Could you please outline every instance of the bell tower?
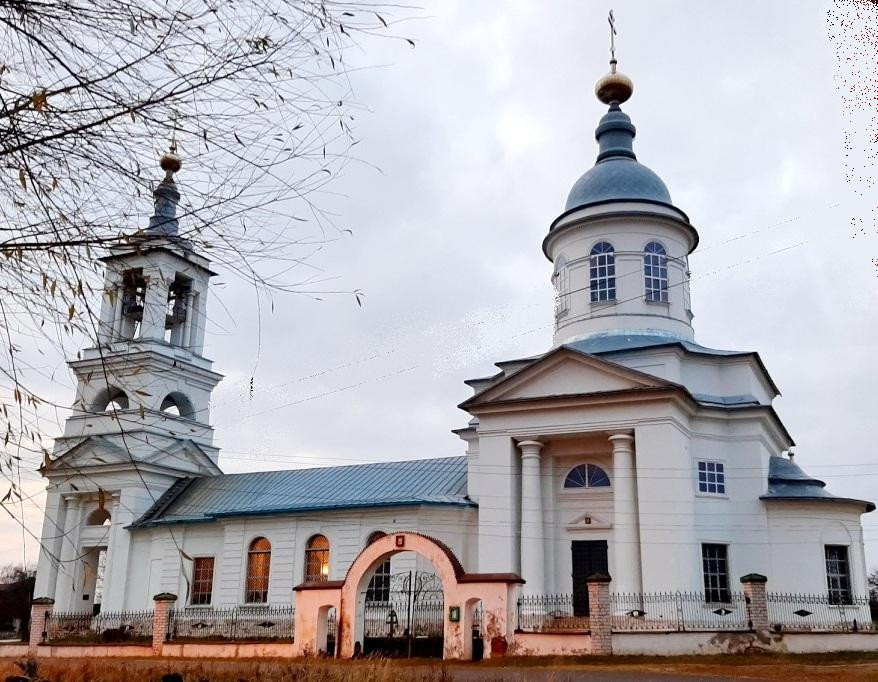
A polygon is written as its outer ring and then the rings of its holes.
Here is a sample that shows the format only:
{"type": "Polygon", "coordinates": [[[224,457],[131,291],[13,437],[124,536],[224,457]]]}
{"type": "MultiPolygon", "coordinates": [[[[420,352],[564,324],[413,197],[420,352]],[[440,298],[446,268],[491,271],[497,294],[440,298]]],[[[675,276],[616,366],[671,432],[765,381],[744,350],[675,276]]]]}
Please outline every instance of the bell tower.
{"type": "MultiPolygon", "coordinates": [[[[222,377],[211,370],[211,362],[203,357],[208,283],[213,274],[206,258],[192,250],[191,244],[179,235],[178,212],[180,196],[174,177],[183,164],[173,148],[159,160],[165,176],[154,191],[155,208],[148,227],[114,248],[103,258],[105,273],[96,347],[83,350],[81,358],[69,363],[78,380],[76,398],[62,438],[56,444],[56,454],[61,454],[73,439],[98,436],[122,448],[135,460],[151,459],[157,450],[165,450],[186,441],[197,447],[214,466],[218,456],[209,422],[209,399],[212,391],[222,377]]],[[[188,461],[185,456],[174,464],[189,473],[216,473],[203,470],[206,462],[188,461]]]]}
{"type": "Polygon", "coordinates": [[[209,416],[209,399],[222,376],[211,370],[211,362],[203,356],[208,282],[213,275],[208,260],[193,250],[190,242],[180,235],[177,214],[180,196],[174,177],[183,164],[173,148],[159,162],[166,175],[154,190],[154,211],[147,228],[130,236],[104,256],[105,273],[96,344],[69,363],[77,379],[76,397],[62,436],[55,440],[53,454],[40,469],[48,483],[36,587],[38,594],[54,599],[56,610],[89,613],[99,609],[111,611],[126,608],[128,562],[134,560],[128,526],[142,516],[172,485],[184,486],[191,477],[220,474],[209,416]],[[113,566],[101,584],[99,565],[113,566]]]}

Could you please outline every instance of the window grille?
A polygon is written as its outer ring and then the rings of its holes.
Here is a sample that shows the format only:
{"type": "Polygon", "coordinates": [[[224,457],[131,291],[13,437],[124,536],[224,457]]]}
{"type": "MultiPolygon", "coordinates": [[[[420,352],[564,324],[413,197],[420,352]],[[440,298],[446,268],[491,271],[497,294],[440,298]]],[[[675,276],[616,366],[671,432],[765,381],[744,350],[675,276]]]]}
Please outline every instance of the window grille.
{"type": "Polygon", "coordinates": [[[829,602],[838,605],[852,603],[851,595],[848,550],[846,546],[834,545],[825,545],[825,556],[829,602]]]}
{"type": "Polygon", "coordinates": [[[706,543],[702,546],[702,567],[706,602],[728,602],[730,599],[727,545],[706,543]]]}
{"type": "Polygon", "coordinates": [[[245,602],[250,603],[267,603],[269,582],[271,551],[271,544],[266,538],[261,537],[253,540],[249,548],[247,564],[246,587],[245,602]]]}
{"type": "Polygon", "coordinates": [[[191,605],[210,605],[212,597],[212,589],[214,570],[214,557],[198,557],[194,559],[191,605]]]}
{"type": "Polygon", "coordinates": [[[668,285],[668,258],[664,248],[659,242],[649,242],[644,249],[644,274],[645,296],[647,301],[656,302],[669,302],[668,285]]]}
{"type": "Polygon", "coordinates": [[[575,467],[567,474],[564,484],[564,488],[584,488],[607,487],[611,486],[609,477],[603,469],[593,464],[582,464],[575,467]]]}
{"type": "Polygon", "coordinates": [[[305,552],[305,582],[323,582],[328,580],[329,572],[329,541],[324,535],[315,535],[308,542],[305,552]]]}
{"type": "Polygon", "coordinates": [[[700,493],[719,494],[725,494],[726,490],[725,485],[724,464],[720,462],[706,461],[698,461],[698,489],[700,493]]]}
{"type": "Polygon", "coordinates": [[[591,302],[612,301],[616,299],[616,281],[614,249],[609,242],[598,242],[590,251],[590,288],[591,302]]]}

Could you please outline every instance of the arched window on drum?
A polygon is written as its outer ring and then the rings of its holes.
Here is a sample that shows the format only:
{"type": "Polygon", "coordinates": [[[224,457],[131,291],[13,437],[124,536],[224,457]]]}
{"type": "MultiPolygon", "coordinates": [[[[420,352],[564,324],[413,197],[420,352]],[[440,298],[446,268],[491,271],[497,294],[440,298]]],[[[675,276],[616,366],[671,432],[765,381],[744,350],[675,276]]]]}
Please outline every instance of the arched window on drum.
{"type": "Polygon", "coordinates": [[[614,301],[616,297],[615,249],[609,242],[601,241],[593,246],[590,253],[590,302],[614,301]]]}
{"type": "Polygon", "coordinates": [[[665,249],[659,242],[653,241],[647,244],[644,250],[644,277],[645,299],[650,302],[661,302],[665,303],[669,302],[668,283],[668,257],[665,249]]]}

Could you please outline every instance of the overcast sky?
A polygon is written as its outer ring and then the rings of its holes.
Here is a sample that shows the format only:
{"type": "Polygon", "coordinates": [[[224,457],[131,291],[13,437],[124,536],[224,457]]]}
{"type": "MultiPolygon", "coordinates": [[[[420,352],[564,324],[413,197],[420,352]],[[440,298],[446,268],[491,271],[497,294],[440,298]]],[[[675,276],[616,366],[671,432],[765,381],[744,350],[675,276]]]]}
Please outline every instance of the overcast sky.
{"type": "MultiPolygon", "coordinates": [[[[472,393],[462,380],[493,372],[492,362],[546,351],[551,344],[553,297],[550,265],[539,246],[574,181],[595,162],[594,128],[605,109],[593,96],[594,81],[608,69],[606,2],[481,2],[444,0],[427,5],[404,29],[418,44],[380,42],[348,54],[348,65],[369,66],[350,75],[356,98],[367,107],[355,121],[357,162],[319,199],[353,235],[317,253],[311,263],[333,278],[326,288],[365,291],[363,308],[350,296],[281,296],[258,318],[253,290],[226,276],[215,290],[206,354],[226,377],[215,393],[212,418],[225,472],[462,454],[464,445],[449,430],[463,426],[468,416],[455,407],[472,393]]],[[[874,113],[844,98],[851,64],[840,69],[826,14],[831,2],[627,2],[615,0],[620,68],[635,81],[635,95],[624,107],[637,127],[637,157],[660,175],[701,234],[701,246],[690,259],[697,342],[720,349],[758,350],[783,394],[774,405],[798,444],[796,461],[840,495],[878,500],[876,333],[878,329],[878,237],[873,210],[862,195],[874,174],[874,113]]],[[[0,519],[0,547],[20,557],[22,536],[16,523],[0,519]]],[[[878,566],[878,512],[864,517],[869,566],[878,566]]],[[[29,505],[27,525],[39,535],[41,511],[29,505]]],[[[31,473],[29,491],[43,485],[31,473]]]]}

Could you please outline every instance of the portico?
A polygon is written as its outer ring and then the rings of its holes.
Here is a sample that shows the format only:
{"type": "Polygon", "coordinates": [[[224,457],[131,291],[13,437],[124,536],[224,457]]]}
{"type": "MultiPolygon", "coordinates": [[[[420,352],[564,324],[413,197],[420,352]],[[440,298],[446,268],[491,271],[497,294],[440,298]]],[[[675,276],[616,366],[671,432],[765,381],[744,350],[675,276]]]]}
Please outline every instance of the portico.
{"type": "MultiPolygon", "coordinates": [[[[575,543],[603,541],[612,559],[612,568],[621,591],[638,592],[642,590],[639,521],[637,502],[637,476],[633,434],[629,432],[570,434],[554,442],[575,442],[585,436],[590,444],[605,441],[610,447],[611,474],[592,489],[588,483],[596,483],[585,478],[579,488],[571,487],[579,482],[564,480],[559,487],[555,471],[562,471],[565,478],[583,462],[601,461],[601,457],[587,447],[578,455],[569,455],[570,447],[555,448],[559,455],[552,455],[551,438],[546,436],[517,441],[521,462],[520,555],[522,576],[526,581],[522,591],[526,594],[544,594],[549,583],[557,591],[567,591],[572,586],[556,585],[557,580],[545,578],[547,567],[551,571],[554,562],[546,560],[551,554],[570,551],[564,544],[570,545],[576,555],[575,543]],[[554,527],[560,519],[566,532],[552,538],[559,546],[546,552],[545,529],[554,527]],[[608,492],[612,503],[610,514],[601,514],[592,507],[596,499],[587,496],[596,491],[605,504],[608,492]],[[579,490],[578,498],[572,505],[562,498],[566,495],[569,501],[579,490]]],[[[570,572],[575,587],[577,575],[595,568],[574,566],[570,572]]],[[[599,470],[596,464],[585,464],[599,470]]],[[[586,476],[592,471],[586,468],[586,476]]]]}

